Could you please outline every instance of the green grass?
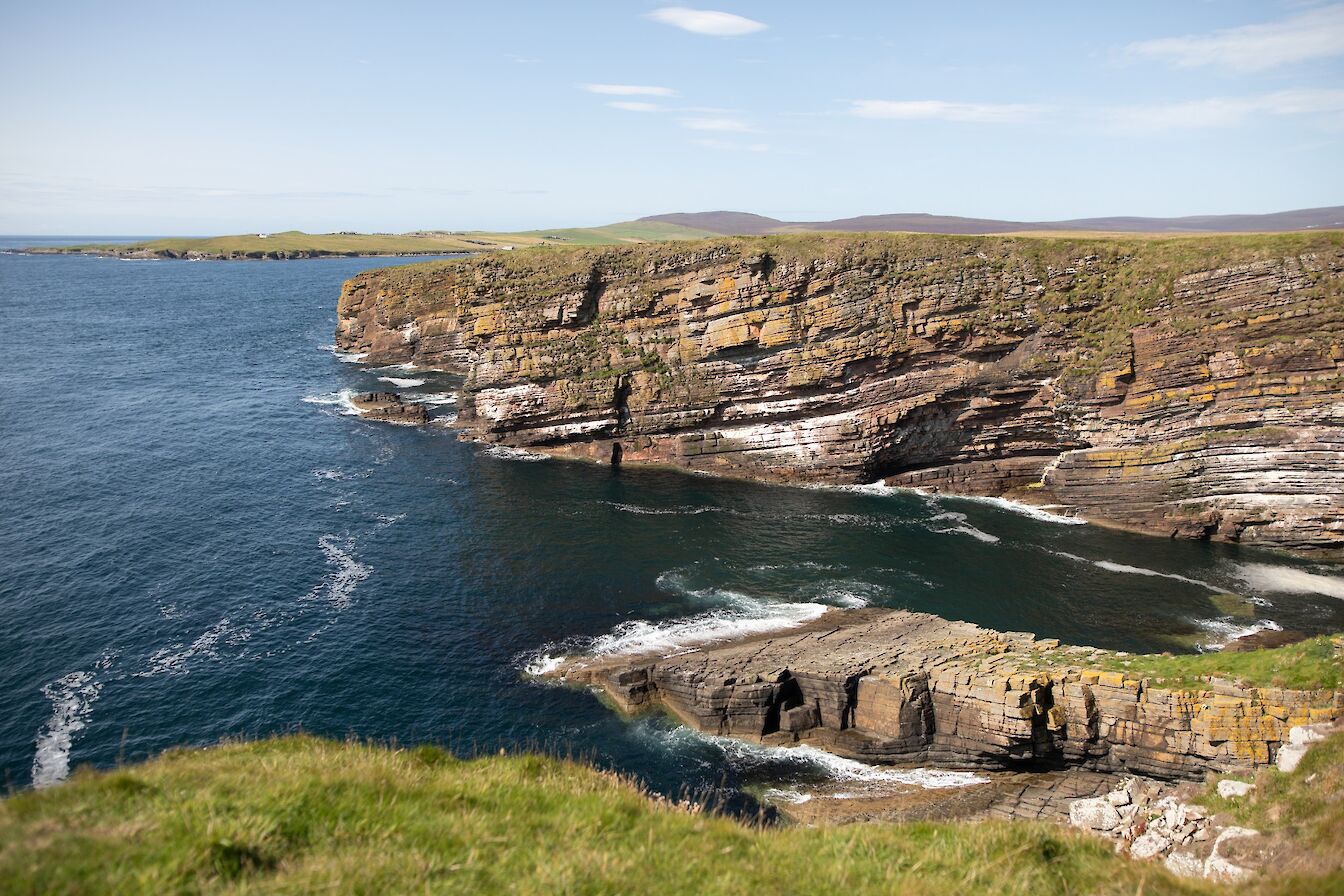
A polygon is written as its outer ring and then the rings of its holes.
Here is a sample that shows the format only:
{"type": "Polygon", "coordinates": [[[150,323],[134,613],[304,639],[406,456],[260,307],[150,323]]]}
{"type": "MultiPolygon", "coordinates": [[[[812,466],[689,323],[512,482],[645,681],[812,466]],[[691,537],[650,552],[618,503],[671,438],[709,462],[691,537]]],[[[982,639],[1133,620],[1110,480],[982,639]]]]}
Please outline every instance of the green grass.
{"type": "Polygon", "coordinates": [[[146,764],[100,773],[80,771],[69,782],[46,791],[18,793],[0,802],[0,893],[207,893],[282,892],[613,894],[926,894],[1206,893],[1211,888],[1177,880],[1155,865],[1133,863],[1114,855],[1108,843],[1055,827],[1025,823],[862,825],[826,829],[757,828],[651,798],[623,780],[573,763],[534,756],[458,760],[435,748],[396,750],[301,736],[191,751],[172,751],[146,764]]]}
{"type": "Polygon", "coordinates": [[[1135,678],[1149,678],[1156,684],[1172,688],[1181,687],[1199,689],[1210,676],[1229,679],[1253,686],[1314,690],[1340,688],[1344,683],[1344,635],[1326,635],[1281,647],[1238,652],[1216,652],[1186,655],[1135,655],[1127,656],[1105,655],[1088,666],[1122,672],[1135,678]]]}
{"type": "MultiPolygon", "coordinates": [[[[1336,734],[1310,749],[1293,774],[1286,774],[1268,767],[1256,774],[1254,791],[1245,798],[1223,799],[1216,794],[1216,781],[1211,781],[1200,803],[1216,812],[1225,813],[1238,824],[1267,833],[1278,842],[1279,849],[1275,865],[1277,875],[1295,875],[1307,880],[1310,884],[1297,892],[1344,892],[1344,786],[1344,734],[1336,734]]],[[[1262,884],[1254,889],[1268,889],[1262,884]]]]}

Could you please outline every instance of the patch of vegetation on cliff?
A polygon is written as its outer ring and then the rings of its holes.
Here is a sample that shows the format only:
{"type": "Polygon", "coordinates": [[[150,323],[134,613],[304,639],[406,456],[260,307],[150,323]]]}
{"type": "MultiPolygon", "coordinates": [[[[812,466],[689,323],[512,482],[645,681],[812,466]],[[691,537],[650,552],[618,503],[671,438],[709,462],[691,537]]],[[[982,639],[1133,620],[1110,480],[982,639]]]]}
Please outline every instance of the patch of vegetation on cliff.
{"type": "Polygon", "coordinates": [[[758,828],[651,797],[627,781],[577,764],[535,756],[496,756],[463,762],[434,747],[399,750],[303,737],[289,737],[201,750],[173,750],[145,764],[101,773],[78,771],[70,782],[44,791],[18,793],[0,802],[0,889],[7,893],[281,892],[584,893],[846,893],[1148,894],[1213,892],[1209,886],[1177,880],[1156,865],[1135,863],[1114,855],[1108,843],[1059,828],[1029,823],[862,825],[826,829],[758,828]]]}
{"type": "MultiPolygon", "coordinates": [[[[1240,825],[1265,832],[1276,841],[1276,876],[1289,874],[1303,876],[1305,886],[1297,892],[1344,892],[1344,785],[1344,734],[1336,733],[1310,748],[1293,773],[1284,773],[1273,767],[1261,770],[1255,777],[1255,787],[1246,797],[1226,798],[1218,796],[1215,781],[1210,781],[1205,797],[1199,802],[1212,810],[1230,815],[1240,825]]],[[[1262,891],[1270,889],[1262,884],[1252,890],[1262,891]]]]}
{"type": "Polygon", "coordinates": [[[1185,655],[1125,655],[1109,654],[1093,665],[1111,671],[1121,672],[1131,679],[1147,678],[1162,687],[1200,690],[1207,687],[1208,679],[1213,677],[1234,680],[1250,686],[1311,690],[1339,688],[1344,685],[1344,635],[1324,635],[1285,646],[1238,652],[1222,651],[1185,655]]]}

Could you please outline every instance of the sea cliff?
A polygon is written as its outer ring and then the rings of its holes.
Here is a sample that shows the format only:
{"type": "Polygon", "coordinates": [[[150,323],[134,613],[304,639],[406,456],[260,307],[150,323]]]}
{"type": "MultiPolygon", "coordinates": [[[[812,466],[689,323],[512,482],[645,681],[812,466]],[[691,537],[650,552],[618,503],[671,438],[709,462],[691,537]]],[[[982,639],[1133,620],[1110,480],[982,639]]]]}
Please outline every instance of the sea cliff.
{"type": "Polygon", "coordinates": [[[1011,496],[1107,524],[1170,536],[1238,541],[1301,550],[1344,550],[1344,232],[1166,238],[1040,238],[873,234],[802,234],[593,249],[534,250],[368,272],[346,282],[340,299],[337,343],[373,363],[412,362],[460,371],[467,378],[458,422],[472,438],[595,460],[670,464],[691,470],[798,483],[886,483],[967,494],[1011,496]]]}

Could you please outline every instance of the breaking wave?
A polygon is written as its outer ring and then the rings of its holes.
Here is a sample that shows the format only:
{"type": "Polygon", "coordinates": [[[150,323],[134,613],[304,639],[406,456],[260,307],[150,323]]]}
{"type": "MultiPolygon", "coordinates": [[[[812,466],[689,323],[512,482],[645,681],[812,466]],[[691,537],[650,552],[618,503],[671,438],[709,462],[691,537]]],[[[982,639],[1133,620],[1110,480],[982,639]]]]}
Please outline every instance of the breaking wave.
{"type": "Polygon", "coordinates": [[[531,462],[549,460],[548,455],[506,445],[492,445],[482,452],[491,457],[531,462]]]}
{"type": "Polygon", "coordinates": [[[1200,620],[1196,623],[1215,637],[1211,640],[1198,646],[1203,650],[1218,650],[1235,640],[1264,631],[1283,631],[1282,626],[1271,620],[1259,620],[1249,625],[1233,621],[1229,618],[1210,620],[1200,620]]]}
{"type": "Polygon", "coordinates": [[[379,381],[389,383],[400,388],[408,388],[421,386],[425,384],[426,379],[406,378],[402,378],[386,376],[378,377],[379,381]]]}
{"type": "Polygon", "coordinates": [[[302,398],[302,402],[319,405],[335,407],[343,415],[359,416],[360,412],[351,399],[357,393],[352,389],[343,389],[337,392],[318,395],[309,395],[302,398]]]}
{"type": "Polygon", "coordinates": [[[37,736],[32,771],[32,779],[34,788],[43,788],[60,782],[68,776],[70,755],[75,735],[86,727],[92,704],[98,697],[102,685],[90,671],[76,671],[49,683],[42,688],[42,693],[52,704],[52,715],[37,736]]]}
{"type": "Polygon", "coordinates": [[[1234,576],[1251,587],[1263,591],[1283,593],[1308,593],[1344,599],[1344,579],[1308,572],[1301,569],[1265,564],[1236,564],[1234,576]]]}
{"type": "Polygon", "coordinates": [[[440,405],[453,404],[457,403],[458,399],[455,393],[441,392],[443,393],[431,393],[418,396],[410,397],[409,400],[415,403],[430,405],[440,405]]]}
{"type": "Polygon", "coordinates": [[[704,744],[714,747],[721,755],[723,761],[742,773],[761,772],[787,775],[791,771],[820,776],[830,781],[862,786],[909,785],[929,789],[939,789],[969,786],[988,782],[987,778],[968,772],[920,768],[911,769],[876,766],[839,756],[809,745],[783,746],[765,746],[720,736],[700,733],[683,725],[668,731],[656,729],[668,746],[684,748],[704,744]]]}

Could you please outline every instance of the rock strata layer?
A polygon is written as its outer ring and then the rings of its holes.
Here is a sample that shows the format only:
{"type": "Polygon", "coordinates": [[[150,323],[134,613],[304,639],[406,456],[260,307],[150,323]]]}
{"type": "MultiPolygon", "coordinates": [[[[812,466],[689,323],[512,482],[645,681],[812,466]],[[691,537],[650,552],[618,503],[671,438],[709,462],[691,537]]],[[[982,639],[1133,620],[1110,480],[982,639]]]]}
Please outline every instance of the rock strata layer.
{"type": "Polygon", "coordinates": [[[405,401],[399,394],[391,392],[372,392],[355,395],[351,398],[351,402],[364,418],[379,421],[407,425],[424,425],[429,423],[429,414],[424,405],[405,401]]]}
{"type": "Polygon", "coordinates": [[[746,638],[667,657],[649,655],[569,658],[548,674],[601,688],[624,711],[663,706],[698,731],[771,743],[807,742],[843,756],[869,762],[991,768],[1076,767],[1173,779],[1202,777],[1209,771],[1248,772],[1273,762],[1294,726],[1336,720],[1344,707],[1340,692],[1249,687],[1217,679],[1190,690],[1161,687],[1136,673],[1105,670],[1123,658],[1089,648],[1067,647],[1026,634],[1002,633],[921,613],[880,609],[832,610],[815,622],[781,633],[746,638]]]}
{"type": "Polygon", "coordinates": [[[364,273],[344,284],[336,342],[378,364],[408,362],[456,370],[467,376],[459,423],[469,437],[599,461],[650,462],[776,481],[891,484],[979,495],[1006,495],[1084,515],[1091,520],[1172,536],[1244,541],[1300,549],[1344,546],[1344,233],[1321,233],[1164,239],[1065,239],[856,234],[778,236],[645,246],[517,252],[364,273]]]}

